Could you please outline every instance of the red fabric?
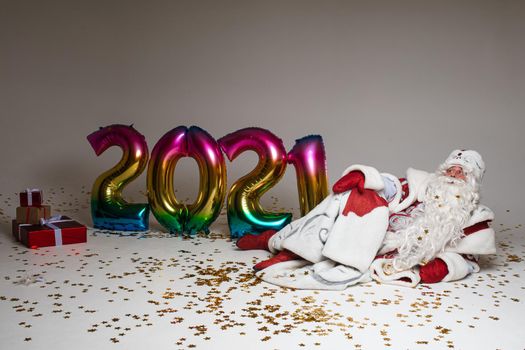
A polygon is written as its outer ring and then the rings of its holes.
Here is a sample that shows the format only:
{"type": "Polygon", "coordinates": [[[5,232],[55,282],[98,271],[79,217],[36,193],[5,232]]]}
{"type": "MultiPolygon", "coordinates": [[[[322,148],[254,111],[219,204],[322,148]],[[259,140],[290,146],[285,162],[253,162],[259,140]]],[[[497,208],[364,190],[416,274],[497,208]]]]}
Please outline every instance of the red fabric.
{"type": "Polygon", "coordinates": [[[349,212],[353,212],[357,215],[362,217],[367,214],[375,208],[388,205],[387,201],[383,198],[378,195],[375,191],[366,189],[361,193],[358,191],[352,191],[346,203],[343,213],[344,216],[347,216],[349,212]]]}
{"type": "Polygon", "coordinates": [[[357,189],[357,191],[352,191],[347,200],[343,213],[344,216],[347,216],[349,212],[353,212],[357,215],[361,217],[367,214],[374,209],[381,206],[386,206],[388,205],[387,201],[378,195],[374,190],[364,189],[365,177],[361,171],[352,171],[344,176],[335,183],[333,187],[334,193],[342,193],[353,189],[357,189]]]}
{"type": "Polygon", "coordinates": [[[436,258],[425,265],[420,267],[420,272],[419,272],[422,283],[436,283],[442,281],[443,279],[449,272],[448,268],[445,262],[441,258],[436,258]]]}
{"type": "Polygon", "coordinates": [[[489,224],[487,224],[491,221],[489,220],[481,222],[480,222],[468,227],[463,230],[465,235],[469,235],[478,231],[489,228],[489,224]]]}
{"type": "Polygon", "coordinates": [[[407,178],[399,178],[399,180],[401,184],[401,193],[402,191],[400,202],[401,202],[407,198],[410,192],[408,182],[406,179],[407,178]]]}
{"type": "MultiPolygon", "coordinates": [[[[446,264],[441,258],[436,258],[423,266],[420,266],[420,270],[419,274],[421,279],[421,283],[436,283],[442,281],[443,279],[449,272],[448,268],[446,264]]],[[[379,255],[374,258],[377,259],[383,258],[388,259],[394,258],[395,254],[397,254],[397,250],[395,250],[385,254],[379,255]]],[[[407,282],[411,282],[411,280],[405,277],[400,279],[401,280],[407,282]]]]}
{"type": "Polygon", "coordinates": [[[397,253],[397,249],[394,250],[383,254],[377,255],[374,259],[374,260],[379,259],[390,259],[394,258],[397,253]]]}
{"type": "Polygon", "coordinates": [[[337,194],[345,192],[354,188],[357,188],[360,193],[363,193],[364,190],[365,178],[364,174],[360,171],[353,171],[346,174],[333,185],[333,192],[337,194]]]}
{"type": "Polygon", "coordinates": [[[291,260],[296,260],[300,259],[300,257],[294,253],[286,249],[281,251],[276,255],[269,259],[263,261],[257,264],[253,267],[253,269],[258,271],[266,268],[277,263],[283,262],[291,260]]]}
{"type": "Polygon", "coordinates": [[[268,240],[278,231],[274,230],[267,230],[258,235],[249,234],[245,235],[238,239],[236,245],[239,249],[244,250],[265,250],[269,251],[268,240]]]}

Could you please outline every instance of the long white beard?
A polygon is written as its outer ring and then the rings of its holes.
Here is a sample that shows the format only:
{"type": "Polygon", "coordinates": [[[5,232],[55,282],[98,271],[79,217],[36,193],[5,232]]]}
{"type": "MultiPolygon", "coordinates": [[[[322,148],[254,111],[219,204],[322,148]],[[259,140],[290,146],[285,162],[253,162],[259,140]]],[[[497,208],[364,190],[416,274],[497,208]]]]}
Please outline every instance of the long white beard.
{"type": "Polygon", "coordinates": [[[412,213],[413,217],[407,226],[389,236],[389,240],[395,240],[394,245],[398,249],[398,253],[393,262],[395,270],[405,270],[419,264],[423,265],[430,261],[449,244],[454,245],[463,235],[463,229],[469,218],[473,209],[477,206],[479,198],[478,186],[474,183],[453,178],[439,174],[430,180],[423,202],[423,209],[412,213]]]}

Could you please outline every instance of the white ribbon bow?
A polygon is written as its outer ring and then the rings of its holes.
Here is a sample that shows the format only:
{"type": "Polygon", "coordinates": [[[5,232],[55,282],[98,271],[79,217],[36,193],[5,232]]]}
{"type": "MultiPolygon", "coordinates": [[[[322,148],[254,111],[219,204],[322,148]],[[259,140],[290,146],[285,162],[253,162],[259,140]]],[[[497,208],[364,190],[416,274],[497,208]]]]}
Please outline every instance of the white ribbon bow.
{"type": "Polygon", "coordinates": [[[32,198],[32,192],[41,192],[41,190],[37,188],[32,189],[28,188],[26,190],[27,196],[28,206],[32,206],[33,203],[32,198]]]}
{"type": "Polygon", "coordinates": [[[55,225],[55,223],[74,221],[71,219],[62,219],[62,215],[56,215],[47,219],[43,218],[40,219],[40,225],[49,227],[54,230],[55,240],[55,245],[58,246],[62,245],[62,233],[61,228],[55,225]]]}

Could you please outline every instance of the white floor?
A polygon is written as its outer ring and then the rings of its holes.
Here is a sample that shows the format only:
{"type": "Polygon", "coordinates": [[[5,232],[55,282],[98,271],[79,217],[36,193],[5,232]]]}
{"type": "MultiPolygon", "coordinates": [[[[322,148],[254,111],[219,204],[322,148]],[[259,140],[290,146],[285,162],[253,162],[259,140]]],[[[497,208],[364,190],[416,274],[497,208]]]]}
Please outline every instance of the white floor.
{"type": "MultiPolygon", "coordinates": [[[[213,227],[212,236],[183,239],[154,232],[142,238],[112,235],[92,230],[88,232],[88,243],[31,250],[12,240],[9,226],[17,198],[3,193],[0,197],[2,228],[0,236],[0,349],[7,349],[231,349],[420,349],[525,349],[523,326],[525,311],[525,236],[523,226],[512,221],[512,213],[503,213],[494,224],[498,234],[498,254],[482,260],[482,271],[460,282],[421,286],[414,289],[369,283],[340,292],[297,291],[284,289],[258,281],[253,276],[251,266],[269,255],[262,251],[238,251],[227,237],[224,213],[213,227]]],[[[59,211],[77,218],[87,219],[87,194],[71,195],[51,190],[50,203],[59,211]]]]}

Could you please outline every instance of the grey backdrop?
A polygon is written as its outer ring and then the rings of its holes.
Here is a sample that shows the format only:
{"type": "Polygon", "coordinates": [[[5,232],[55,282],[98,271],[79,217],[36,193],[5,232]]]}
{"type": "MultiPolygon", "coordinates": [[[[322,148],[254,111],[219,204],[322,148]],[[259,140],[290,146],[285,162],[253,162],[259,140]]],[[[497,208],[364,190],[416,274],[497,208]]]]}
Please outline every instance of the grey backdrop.
{"type": "MultiPolygon", "coordinates": [[[[83,185],[90,187],[96,177],[120,158],[120,152],[113,148],[97,158],[84,137],[101,126],[116,123],[132,123],[146,136],[150,149],[164,133],[179,125],[199,125],[217,138],[243,127],[258,126],[268,129],[283,139],[288,150],[297,138],[310,134],[321,134],[325,142],[330,185],[334,182],[345,167],[353,163],[365,163],[401,176],[408,166],[432,170],[456,147],[474,148],[481,152],[488,166],[484,184],[484,200],[503,219],[509,210],[521,220],[524,166],[525,56],[525,1],[153,1],[0,1],[0,110],[2,122],[0,140],[2,173],[0,187],[3,193],[13,193],[27,186],[59,187],[76,192],[83,185]]],[[[196,163],[185,159],[177,170],[177,186],[190,197],[197,191],[196,163]]],[[[270,192],[286,206],[297,206],[295,174],[291,166],[283,181],[270,192]]],[[[254,154],[247,153],[228,165],[230,183],[248,171],[257,162],[254,154]]],[[[128,194],[145,189],[145,173],[130,188],[128,194]]]]}

